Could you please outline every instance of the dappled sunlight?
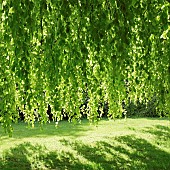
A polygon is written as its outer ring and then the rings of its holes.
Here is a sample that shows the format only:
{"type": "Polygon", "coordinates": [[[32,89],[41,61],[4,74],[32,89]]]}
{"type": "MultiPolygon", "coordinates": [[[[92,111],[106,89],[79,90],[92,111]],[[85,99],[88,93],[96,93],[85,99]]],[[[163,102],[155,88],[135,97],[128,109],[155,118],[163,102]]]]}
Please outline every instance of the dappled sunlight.
{"type": "MultiPolygon", "coordinates": [[[[163,123],[151,121],[149,127],[147,122],[146,126],[142,128],[142,124],[149,120],[142,121],[139,119],[137,123],[141,122],[141,124],[131,125],[132,129],[128,128],[132,120],[130,119],[125,121],[124,120],[112,121],[103,120],[96,125],[89,125],[86,121],[79,125],[74,125],[63,121],[58,129],[54,130],[52,124],[45,125],[42,131],[37,128],[36,125],[34,129],[27,129],[26,134],[22,134],[17,138],[18,132],[14,131],[14,137],[8,138],[7,136],[1,135],[0,145],[1,149],[0,164],[0,169],[14,170],[15,169],[57,169],[62,170],[69,169],[73,170],[80,169],[92,169],[96,170],[121,169],[158,169],[165,170],[170,168],[170,153],[169,146],[170,142],[169,138],[170,130],[168,126],[166,126],[167,120],[163,123]]],[[[23,126],[23,132],[25,130],[23,126]]]]}
{"type": "Polygon", "coordinates": [[[0,164],[0,169],[17,169],[15,168],[24,169],[62,169],[60,170],[69,169],[94,169],[98,170],[119,169],[167,169],[170,165],[169,158],[170,160],[170,153],[163,151],[162,150],[143,139],[134,136],[129,135],[113,138],[109,138],[106,140],[99,141],[94,143],[90,145],[78,140],[72,141],[63,139],[59,141],[62,146],[63,144],[63,148],[53,150],[49,150],[43,145],[33,144],[26,142],[11,148],[3,153],[3,157],[0,164]]]}
{"type": "MultiPolygon", "coordinates": [[[[152,131],[154,126],[157,133],[164,133],[164,138],[168,139],[168,134],[165,130],[158,128],[163,126],[168,128],[168,120],[160,121],[156,119],[151,121],[152,120],[142,119],[135,119],[135,121],[132,119],[123,120],[125,119],[115,120],[110,120],[104,119],[98,122],[98,124],[91,124],[86,120],[82,120],[81,124],[77,124],[69,123],[65,121],[61,121],[56,128],[54,123],[50,123],[45,125],[41,129],[38,123],[36,124],[34,128],[28,128],[25,123],[14,124],[14,129],[13,136],[9,138],[7,133],[6,135],[1,127],[0,132],[0,154],[5,149],[9,149],[11,145],[12,147],[23,142],[33,142],[39,144],[45,145],[49,145],[48,147],[53,150],[56,146],[53,144],[57,143],[57,145],[61,147],[60,143],[59,141],[63,139],[68,140],[78,140],[83,141],[87,144],[94,143],[112,137],[117,137],[129,135],[134,135],[139,138],[142,138],[149,141],[152,140],[158,141],[152,131]],[[149,133],[145,133],[148,131],[149,129],[149,133]]],[[[166,148],[167,143],[167,139],[164,145],[166,148]]],[[[160,139],[161,134],[159,134],[160,139]]]]}
{"type": "Polygon", "coordinates": [[[156,125],[151,128],[146,128],[142,131],[145,133],[147,133],[151,134],[154,139],[153,145],[154,144],[155,144],[159,146],[161,148],[165,150],[167,150],[167,148],[170,148],[170,127],[168,126],[158,125],[156,125]]]}

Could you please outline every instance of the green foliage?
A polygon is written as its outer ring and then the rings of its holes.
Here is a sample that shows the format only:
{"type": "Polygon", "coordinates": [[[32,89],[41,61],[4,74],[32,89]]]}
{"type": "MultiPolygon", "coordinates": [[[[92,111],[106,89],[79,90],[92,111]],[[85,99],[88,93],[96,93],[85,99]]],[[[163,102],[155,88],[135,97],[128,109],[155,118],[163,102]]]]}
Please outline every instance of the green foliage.
{"type": "Polygon", "coordinates": [[[49,103],[52,108],[52,112],[55,118],[62,119],[61,112],[62,107],[69,114],[70,118],[77,119],[81,117],[79,107],[84,99],[82,91],[88,86],[88,95],[90,99],[88,105],[89,110],[87,116],[92,121],[96,121],[98,116],[97,110],[99,101],[103,99],[109,103],[109,111],[108,116],[112,118],[120,116],[123,112],[122,105],[122,101],[127,102],[129,96],[134,103],[138,100],[148,99],[156,93],[161,98],[158,106],[159,110],[165,113],[170,113],[170,60],[169,56],[170,18],[169,12],[170,6],[169,2],[164,0],[147,1],[141,0],[137,2],[135,1],[118,0],[114,1],[109,0],[105,1],[97,0],[79,1],[55,0],[18,0],[14,1],[10,0],[2,0],[0,3],[0,65],[0,118],[3,126],[11,131],[10,125],[13,120],[18,118],[17,110],[19,107],[25,115],[25,120],[29,123],[33,123],[36,117],[35,110],[36,109],[40,118],[41,123],[47,122],[48,118],[46,112],[49,103]],[[128,90],[125,84],[125,78],[128,82],[128,90]]]}

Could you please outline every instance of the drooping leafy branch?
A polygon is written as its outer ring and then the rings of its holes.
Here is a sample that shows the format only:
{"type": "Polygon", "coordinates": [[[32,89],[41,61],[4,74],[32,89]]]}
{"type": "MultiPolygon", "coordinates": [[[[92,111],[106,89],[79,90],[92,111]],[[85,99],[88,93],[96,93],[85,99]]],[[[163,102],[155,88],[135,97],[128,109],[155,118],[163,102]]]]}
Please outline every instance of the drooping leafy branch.
{"type": "Polygon", "coordinates": [[[72,119],[78,119],[81,117],[80,106],[85,100],[84,93],[85,90],[89,99],[87,115],[89,119],[93,121],[97,120],[98,114],[97,110],[99,102],[107,101],[109,105],[109,117],[116,117],[121,116],[123,111],[122,102],[128,103],[129,99],[135,102],[149,99],[156,94],[159,99],[158,108],[160,112],[170,113],[170,58],[169,54],[170,39],[170,2],[163,0],[139,0],[141,1],[111,0],[74,0],[70,1],[66,0],[57,1],[53,0],[18,0],[14,1],[10,0],[0,0],[0,38],[1,42],[0,47],[0,103],[0,120],[5,128],[10,132],[11,130],[11,122],[18,119],[18,108],[25,114],[25,121],[34,123],[36,116],[42,124],[48,120],[48,116],[46,112],[49,103],[52,109],[53,116],[59,120],[62,119],[61,109],[64,109],[72,119]]]}

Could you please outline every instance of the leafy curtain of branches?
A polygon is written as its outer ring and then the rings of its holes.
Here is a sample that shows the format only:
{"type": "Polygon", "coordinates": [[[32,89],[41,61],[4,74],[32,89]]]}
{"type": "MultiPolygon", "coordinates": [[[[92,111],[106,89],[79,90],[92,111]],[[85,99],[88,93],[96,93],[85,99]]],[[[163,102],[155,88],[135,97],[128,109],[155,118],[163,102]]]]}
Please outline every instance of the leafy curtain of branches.
{"type": "Polygon", "coordinates": [[[129,99],[134,102],[145,100],[149,100],[154,94],[158,95],[159,99],[158,108],[160,112],[166,113],[170,113],[170,38],[170,3],[166,0],[133,0],[129,1],[125,0],[62,0],[0,0],[0,108],[0,120],[5,128],[10,132],[12,129],[11,122],[18,119],[18,107],[25,115],[25,120],[33,124],[37,113],[41,123],[47,122],[48,118],[46,111],[49,103],[52,109],[53,116],[59,120],[62,119],[61,109],[68,113],[70,118],[78,120],[81,116],[79,107],[84,101],[84,95],[83,91],[86,91],[89,98],[87,115],[90,121],[96,121],[98,116],[97,110],[99,102],[107,101],[109,105],[109,111],[108,116],[113,118],[121,116],[123,111],[122,102],[128,103],[129,99]]]}

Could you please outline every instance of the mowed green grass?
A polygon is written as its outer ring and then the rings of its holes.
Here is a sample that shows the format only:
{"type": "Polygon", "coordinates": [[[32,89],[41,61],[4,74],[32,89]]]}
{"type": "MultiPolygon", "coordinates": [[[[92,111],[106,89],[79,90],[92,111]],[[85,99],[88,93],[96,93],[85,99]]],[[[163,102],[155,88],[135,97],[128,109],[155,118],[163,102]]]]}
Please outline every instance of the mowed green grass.
{"type": "Polygon", "coordinates": [[[28,128],[25,123],[13,124],[14,128],[13,137],[9,138],[7,134],[6,135],[1,127],[0,130],[0,169],[5,170],[14,170],[38,169],[75,170],[92,169],[96,170],[133,169],[146,170],[144,169],[153,170],[170,170],[170,123],[169,119],[164,118],[135,118],[137,119],[127,118],[129,119],[113,120],[106,120],[106,119],[99,121],[98,125],[90,125],[88,121],[84,120],[79,124],[75,124],[64,121],[60,122],[57,128],[55,128],[55,123],[50,123],[43,126],[43,129],[40,128],[38,123],[36,123],[34,128],[28,128]]]}

